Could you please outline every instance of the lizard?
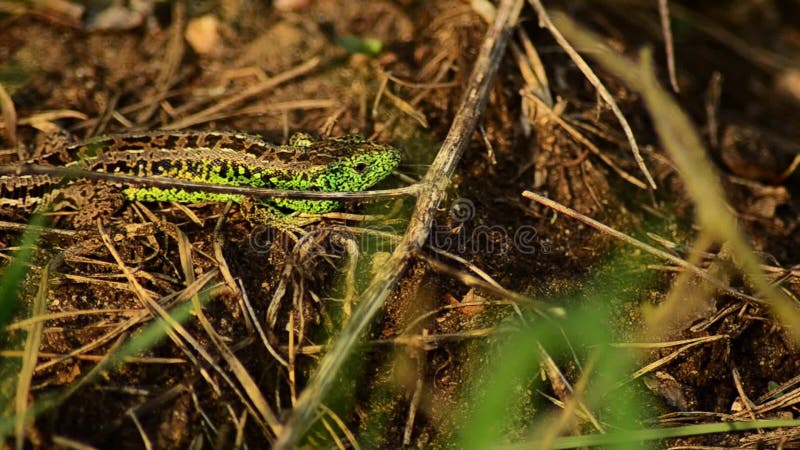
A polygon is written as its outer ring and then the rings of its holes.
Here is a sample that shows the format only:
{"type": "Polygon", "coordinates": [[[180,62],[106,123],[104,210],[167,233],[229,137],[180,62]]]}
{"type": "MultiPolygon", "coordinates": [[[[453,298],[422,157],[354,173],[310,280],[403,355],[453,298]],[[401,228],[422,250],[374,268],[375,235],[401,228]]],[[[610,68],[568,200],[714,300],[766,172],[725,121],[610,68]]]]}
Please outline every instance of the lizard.
{"type": "MultiPolygon", "coordinates": [[[[371,141],[359,135],[347,135],[316,140],[306,133],[295,133],[286,145],[271,144],[254,135],[236,132],[190,131],[153,131],[136,133],[105,135],[74,144],[66,144],[58,154],[77,155],[77,159],[65,165],[85,170],[147,177],[154,176],[215,184],[306,191],[339,191],[356,192],[366,190],[388,176],[399,164],[400,152],[392,146],[371,141]]],[[[49,175],[0,175],[0,213],[6,208],[29,210],[61,209],[67,206],[78,211],[76,227],[92,224],[97,215],[113,213],[122,204],[108,199],[109,190],[120,192],[125,199],[149,202],[156,201],[171,201],[185,203],[234,201],[243,205],[242,211],[249,221],[277,225],[286,218],[280,210],[318,214],[334,211],[341,206],[338,200],[287,199],[270,199],[266,202],[254,202],[244,195],[184,190],[180,188],[171,188],[125,185],[76,179],[68,180],[49,175]]]]}

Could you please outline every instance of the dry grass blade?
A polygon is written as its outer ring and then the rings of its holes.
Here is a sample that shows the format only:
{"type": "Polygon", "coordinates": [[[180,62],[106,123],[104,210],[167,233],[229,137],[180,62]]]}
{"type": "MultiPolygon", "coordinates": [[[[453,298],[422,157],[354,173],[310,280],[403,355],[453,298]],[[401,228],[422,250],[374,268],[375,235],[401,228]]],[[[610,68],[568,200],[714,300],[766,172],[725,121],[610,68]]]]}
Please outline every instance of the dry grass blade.
{"type": "Polygon", "coordinates": [[[211,117],[250,98],[263,94],[267,91],[285,82],[308,73],[319,65],[320,61],[318,58],[312,58],[304,63],[248,88],[237,94],[229,97],[199,112],[192,114],[172,123],[164,125],[163,129],[168,130],[173,130],[180,129],[206,122],[212,120],[211,117]]]}
{"type": "Polygon", "coordinates": [[[222,372],[220,368],[213,363],[213,359],[179,322],[175,320],[160,304],[147,295],[144,289],[124,262],[105,231],[100,225],[100,234],[105,245],[133,288],[139,300],[152,316],[160,318],[166,323],[165,332],[173,341],[197,366],[200,372],[217,393],[221,392],[219,386],[199,363],[187,345],[191,345],[202,357],[220,372],[222,372]]]}
{"type": "Polygon", "coordinates": [[[243,293],[245,292],[241,285],[239,289],[243,296],[243,301],[246,312],[263,344],[268,351],[278,363],[285,367],[288,367],[288,363],[272,345],[264,330],[248,297],[243,293]]]}
{"type": "Polygon", "coordinates": [[[474,288],[479,288],[500,298],[512,301],[515,304],[523,305],[531,308],[544,317],[564,317],[565,311],[562,307],[555,305],[549,305],[545,302],[528,297],[508,290],[501,286],[497,286],[495,281],[488,282],[482,278],[453,268],[446,264],[423,253],[416,255],[428,264],[431,269],[452,277],[466,286],[474,288]]]}
{"type": "MultiPolygon", "coordinates": [[[[217,395],[221,395],[220,387],[209,374],[204,365],[200,363],[189,348],[190,345],[198,355],[222,377],[225,382],[239,395],[245,405],[252,410],[254,417],[261,425],[265,424],[273,434],[277,435],[282,427],[269,407],[263,409],[263,405],[252,405],[239,391],[233,381],[221,367],[216,363],[214,359],[184,327],[178,322],[160,305],[144,293],[142,287],[133,275],[132,271],[125,265],[108,235],[100,224],[99,228],[101,236],[105,245],[118,265],[134,288],[141,303],[149,310],[152,315],[161,319],[166,323],[165,332],[172,340],[196,366],[199,372],[215,391],[217,395]]],[[[203,276],[207,281],[210,276],[217,275],[215,270],[203,276]]],[[[246,390],[253,386],[245,386],[246,390]]]]}
{"type": "Polygon", "coordinates": [[[665,50],[666,55],[668,72],[671,85],[674,92],[678,93],[680,90],[677,80],[674,55],[674,46],[670,22],[669,4],[667,0],[658,0],[658,6],[662,30],[664,36],[665,50]]]}
{"type": "Polygon", "coordinates": [[[430,246],[427,246],[426,249],[450,259],[451,259],[465,266],[484,280],[484,281],[497,289],[503,290],[504,288],[486,272],[474,264],[458,255],[449,252],[445,250],[430,246]]]}
{"type": "MultiPolygon", "coordinates": [[[[65,360],[79,356],[103,345],[137,325],[145,321],[151,316],[148,310],[142,309],[127,320],[103,335],[73,350],[66,354],[56,357],[49,361],[38,365],[34,371],[40,372],[65,360]]],[[[197,279],[197,282],[187,286],[185,290],[173,295],[167,298],[176,298],[178,302],[199,291],[213,278],[214,272],[210,272],[197,279]]]]}
{"type": "MultiPolygon", "coordinates": [[[[800,310],[785,294],[770,284],[761,269],[761,263],[739,228],[736,219],[727,206],[723,188],[698,134],[687,117],[671,97],[660,85],[655,75],[649,51],[643,50],[639,64],[615,53],[602,43],[602,38],[581,28],[564,15],[559,14],[556,21],[560,29],[575,42],[582,46],[587,45],[600,46],[603,50],[595,55],[598,62],[633,88],[641,93],[646,106],[650,112],[657,132],[663,146],[678,169],[689,193],[695,202],[698,225],[720,243],[725,243],[729,248],[740,269],[750,278],[759,295],[767,300],[776,316],[788,329],[796,341],[800,341],[800,310]]],[[[657,331],[664,318],[670,315],[675,306],[667,302],[649,320],[657,331]]]]}
{"type": "Polygon", "coordinates": [[[0,12],[11,15],[16,16],[24,14],[28,12],[30,7],[26,4],[15,0],[5,0],[0,2],[0,12]]]}
{"type": "Polygon", "coordinates": [[[97,448],[93,446],[62,436],[54,435],[52,440],[54,444],[60,448],[63,448],[73,450],[96,450],[97,448]]]}
{"type": "Polygon", "coordinates": [[[300,397],[275,446],[276,450],[294,448],[301,435],[310,425],[316,416],[318,407],[335,383],[339,373],[364,331],[382,307],[390,292],[410,262],[412,255],[418,252],[427,239],[436,209],[443,199],[452,174],[477,125],[478,119],[485,107],[492,84],[511,32],[522,7],[522,0],[504,0],[499,5],[495,20],[488,30],[449,133],[423,180],[408,230],[389,259],[364,292],[351,320],[344,327],[330,352],[322,360],[300,397]]]}
{"type": "Polygon", "coordinates": [[[231,272],[222,250],[223,239],[219,232],[222,225],[222,220],[221,218],[214,230],[215,234],[213,244],[214,256],[220,271],[227,285],[241,300],[243,309],[245,313],[245,317],[249,318],[248,323],[258,334],[263,344],[268,351],[282,366],[286,367],[288,364],[269,341],[247,295],[245,290],[241,284],[241,279],[237,282],[234,278],[231,272]]]}
{"type": "Polygon", "coordinates": [[[294,266],[291,264],[286,264],[280,273],[278,285],[272,295],[267,311],[267,325],[270,329],[274,328],[277,322],[278,314],[280,308],[283,300],[289,287],[289,283],[294,266]]]}
{"type": "Polygon", "coordinates": [[[104,345],[116,337],[125,333],[146,318],[149,313],[142,313],[124,322],[98,338],[93,340],[82,346],[72,350],[68,353],[40,364],[36,367],[35,371],[40,372],[53,366],[61,362],[85,353],[104,345]]]}
{"type": "Polygon", "coordinates": [[[246,107],[221,112],[207,116],[205,121],[216,121],[234,117],[253,116],[262,116],[268,114],[286,113],[292,111],[305,111],[319,109],[331,109],[340,105],[340,102],[333,99],[300,99],[296,100],[281,102],[275,102],[267,104],[258,104],[246,107]]]}
{"type": "MultiPolygon", "coordinates": [[[[185,364],[189,361],[181,358],[138,357],[132,356],[125,356],[120,359],[125,363],[148,364],[185,364]]],[[[107,357],[107,355],[73,355],[72,357],[77,360],[97,362],[101,361],[107,357]]],[[[7,358],[17,357],[20,358],[25,358],[25,353],[21,351],[4,350],[0,352],[0,357],[7,358]]],[[[64,358],[65,354],[48,352],[38,352],[38,358],[64,358]]]]}
{"type": "MultiPolygon", "coordinates": [[[[783,409],[796,404],[800,403],[800,389],[795,389],[779,397],[759,405],[752,410],[753,414],[762,415],[779,409],[783,409]]],[[[735,415],[738,417],[744,417],[745,415],[749,415],[749,412],[745,411],[741,411],[735,415]]]]}
{"type": "MultiPolygon", "coordinates": [[[[24,449],[25,437],[25,426],[28,420],[28,402],[31,384],[41,342],[44,322],[38,321],[33,324],[28,331],[25,343],[22,365],[17,383],[16,398],[15,449],[20,450],[24,449]]],[[[49,285],[50,264],[48,264],[42,271],[37,292],[34,301],[31,316],[37,317],[46,313],[49,285]]]]}
{"type": "Polygon", "coordinates": [[[750,420],[758,420],[753,412],[752,407],[753,404],[745,392],[742,383],[740,374],[738,369],[734,366],[732,369],[732,377],[738,393],[743,409],[742,411],[747,413],[750,420]]]}
{"type": "Polygon", "coordinates": [[[708,18],[694,12],[678,3],[672,3],[671,8],[673,15],[679,20],[690,23],[713,39],[723,44],[742,57],[766,70],[780,71],[786,68],[798,67],[797,60],[785,55],[773,51],[766,47],[753,45],[744,38],[708,18]]]}
{"type": "MultiPolygon", "coordinates": [[[[157,97],[165,95],[173,82],[178,72],[185,49],[184,31],[185,25],[185,5],[181,2],[175,2],[172,13],[173,21],[171,25],[170,35],[163,59],[164,63],[161,66],[160,71],[155,81],[155,91],[153,96],[157,97]]],[[[140,123],[146,122],[153,114],[157,110],[159,103],[154,101],[145,109],[139,112],[136,120],[140,123]]]]}
{"type": "Polygon", "coordinates": [[[427,119],[423,113],[408,102],[393,94],[388,90],[384,90],[383,94],[394,106],[420,124],[424,129],[429,127],[427,119]]]}
{"type": "Polygon", "coordinates": [[[145,450],[152,450],[153,447],[152,443],[137,417],[133,411],[129,410],[127,413],[128,416],[134,424],[136,428],[139,433],[144,445],[145,450]]]}
{"type": "Polygon", "coordinates": [[[16,110],[12,99],[1,83],[0,84],[0,111],[2,114],[3,122],[5,126],[3,128],[6,140],[8,141],[11,147],[16,147],[17,143],[16,135],[17,119],[16,110]]]}
{"type": "Polygon", "coordinates": [[[37,314],[9,325],[5,329],[5,331],[11,331],[30,327],[30,326],[41,322],[79,316],[101,314],[106,315],[132,315],[143,311],[139,309],[85,309],[87,310],[69,311],[64,311],[56,313],[42,314],[37,314]]]}
{"type": "MultiPolygon", "coordinates": [[[[550,89],[549,81],[543,64],[536,49],[525,31],[521,29],[518,32],[525,54],[524,59],[520,54],[518,57],[518,65],[528,88],[540,99],[548,106],[552,106],[554,103],[550,89]]],[[[512,45],[512,50],[516,47],[512,45]]]]}
{"type": "Polygon", "coordinates": [[[769,391],[756,400],[756,403],[760,404],[775,398],[788,392],[800,383],[800,374],[774,388],[769,391]]]}
{"type": "MultiPolygon", "coordinates": [[[[131,292],[135,292],[133,287],[126,283],[110,281],[111,280],[99,279],[94,276],[83,276],[70,274],[64,277],[64,278],[74,282],[89,285],[96,285],[109,290],[117,290],[131,292]]],[[[147,295],[155,296],[157,295],[153,290],[144,289],[144,291],[147,295]]],[[[83,258],[75,258],[75,262],[84,262],[83,258]]],[[[103,264],[104,267],[107,264],[103,264]]]]}
{"type": "Polygon", "coordinates": [[[91,368],[87,374],[76,382],[69,385],[65,391],[61,392],[54,402],[61,403],[65,401],[85,386],[96,380],[107,371],[109,367],[117,363],[117,353],[128,336],[123,334],[112,344],[109,350],[95,366],[91,368]]]}
{"type": "Polygon", "coordinates": [[[357,299],[357,294],[356,279],[360,254],[360,250],[355,240],[351,238],[342,238],[341,244],[345,251],[346,258],[343,270],[345,274],[344,279],[344,295],[342,307],[343,316],[348,320],[352,313],[352,308],[357,299]]]}
{"type": "Polygon", "coordinates": [[[797,169],[800,164],[800,153],[794,157],[794,158],[790,164],[784,172],[774,181],[777,183],[781,183],[793,174],[797,169]]]}
{"type": "Polygon", "coordinates": [[[0,230],[11,231],[19,231],[34,230],[44,236],[48,236],[65,237],[70,238],[75,236],[76,232],[73,230],[66,230],[21,223],[11,222],[0,220],[0,230]]]}
{"type": "Polygon", "coordinates": [[[496,327],[490,327],[463,331],[454,333],[429,334],[407,335],[403,335],[390,339],[379,339],[368,342],[369,345],[381,345],[406,346],[428,350],[438,348],[441,344],[476,339],[482,339],[500,333],[496,327]]]}
{"type": "Polygon", "coordinates": [[[650,349],[655,349],[666,348],[674,346],[683,345],[701,342],[711,342],[725,337],[717,335],[718,336],[704,336],[696,338],[686,339],[674,341],[660,342],[634,342],[614,343],[610,344],[610,347],[615,348],[650,349]]]}
{"type": "Polygon", "coordinates": [[[659,249],[636,239],[560,204],[538,194],[529,191],[525,191],[521,194],[526,198],[533,200],[570,217],[571,217],[640,249],[660,258],[667,260],[680,267],[697,275],[721,290],[737,298],[750,301],[759,304],[764,302],[760,299],[734,289],[729,286],[720,280],[714,277],[702,268],[690,263],[685,260],[670,253],[659,249]]]}
{"type": "Polygon", "coordinates": [[[86,120],[90,117],[79,111],[64,109],[60,109],[58,110],[42,111],[27,117],[21,118],[18,122],[19,125],[30,125],[38,129],[40,128],[40,124],[47,123],[62,119],[69,119],[67,118],[82,120],[86,120]]]}
{"type": "Polygon", "coordinates": [[[687,351],[694,347],[716,341],[718,340],[729,339],[729,336],[723,335],[714,335],[695,340],[675,350],[668,355],[648,364],[634,372],[626,382],[632,381],[648,373],[656,370],[681,356],[687,351]]]}
{"type": "MultiPolygon", "coordinates": [[[[358,443],[358,441],[352,431],[348,429],[346,423],[332,410],[325,405],[321,405],[322,411],[329,417],[330,417],[345,436],[347,438],[348,442],[352,448],[358,450],[361,448],[358,443]]],[[[336,438],[337,436],[332,431],[331,436],[336,438]]],[[[339,448],[348,448],[343,446],[339,448]]]]}
{"type": "MultiPolygon", "coordinates": [[[[572,401],[576,401],[577,413],[593,426],[596,430],[601,432],[605,431],[598,418],[589,409],[581,399],[576,397],[582,394],[584,387],[572,387],[569,381],[551,356],[544,347],[541,342],[537,342],[537,347],[539,355],[539,359],[550,382],[551,386],[561,400],[566,404],[572,401]]],[[[593,373],[593,367],[597,360],[595,357],[591,357],[586,365],[580,368],[581,372],[581,376],[578,381],[579,383],[583,380],[588,380],[589,375],[593,373]]]]}
{"type": "Polygon", "coordinates": [[[590,140],[583,135],[572,125],[564,119],[542,100],[539,97],[523,94],[524,98],[529,100],[536,104],[537,112],[546,114],[548,118],[554,121],[579,143],[600,159],[626,181],[642,189],[647,189],[647,184],[627,172],[614,162],[611,158],[606,155],[590,140]]]}
{"type": "MultiPolygon", "coordinates": [[[[240,397],[245,397],[249,398],[253,406],[276,434],[280,431],[280,426],[276,416],[255,382],[242,364],[213,328],[204,313],[202,305],[198,296],[194,295],[191,299],[194,309],[194,313],[210,340],[216,347],[219,353],[228,365],[247,395],[239,393],[240,397]]],[[[176,233],[182,270],[188,285],[194,281],[194,267],[192,255],[192,247],[185,233],[176,228],[176,233]]]]}
{"type": "Polygon", "coordinates": [[[591,84],[597,89],[598,93],[601,97],[610,107],[620,123],[631,147],[635,159],[646,179],[652,189],[657,189],[657,185],[645,164],[630,126],[612,96],[589,66],[572,46],[564,37],[559,30],[560,26],[556,26],[551,21],[546,11],[539,0],[529,0],[529,1],[538,14],[541,25],[548,29],[561,47],[565,51],[591,84]]]}
{"type": "MultiPolygon", "coordinates": [[[[411,440],[417,413],[420,405],[424,386],[425,358],[424,352],[418,347],[413,357],[416,361],[416,376],[414,390],[410,402],[403,434],[403,446],[410,446],[411,440]]],[[[427,336],[427,330],[423,330],[423,336],[427,336]]]]}
{"type": "MultiPolygon", "coordinates": [[[[551,422],[541,439],[537,448],[543,450],[551,448],[552,442],[564,431],[568,429],[573,434],[579,434],[579,430],[574,420],[579,411],[585,415],[588,411],[581,400],[584,394],[592,373],[597,361],[597,353],[593,354],[585,365],[581,374],[572,392],[572,394],[564,403],[562,410],[555,421],[551,422]]],[[[592,415],[591,417],[596,428],[600,426],[592,415]]],[[[599,432],[604,430],[600,427],[599,432]]]]}
{"type": "Polygon", "coordinates": [[[425,320],[447,311],[473,307],[504,307],[511,306],[517,309],[516,302],[506,300],[494,301],[487,300],[471,301],[466,301],[463,299],[456,304],[447,304],[421,314],[416,317],[407,324],[397,335],[402,336],[410,335],[414,330],[418,329],[419,325],[425,320]]]}

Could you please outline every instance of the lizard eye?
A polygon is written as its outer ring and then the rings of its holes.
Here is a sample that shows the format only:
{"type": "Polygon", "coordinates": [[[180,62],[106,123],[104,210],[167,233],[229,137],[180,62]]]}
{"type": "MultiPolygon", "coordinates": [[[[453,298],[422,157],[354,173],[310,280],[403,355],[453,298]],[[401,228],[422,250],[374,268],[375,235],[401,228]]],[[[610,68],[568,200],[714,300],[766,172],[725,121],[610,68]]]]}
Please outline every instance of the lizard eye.
{"type": "Polygon", "coordinates": [[[364,171],[368,168],[368,165],[365,163],[359,163],[354,166],[354,170],[358,173],[362,173],[364,171]]]}

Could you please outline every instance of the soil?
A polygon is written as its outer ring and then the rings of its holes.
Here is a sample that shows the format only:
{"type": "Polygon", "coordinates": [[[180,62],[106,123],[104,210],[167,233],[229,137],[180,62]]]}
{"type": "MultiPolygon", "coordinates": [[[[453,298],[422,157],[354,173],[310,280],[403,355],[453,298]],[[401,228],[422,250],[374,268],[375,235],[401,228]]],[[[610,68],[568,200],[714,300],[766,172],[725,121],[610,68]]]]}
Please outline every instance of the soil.
{"type": "MultiPolygon", "coordinates": [[[[629,121],[658,189],[640,188],[620,173],[644,180],[615,115],[526,5],[521,24],[542,59],[559,121],[522,99],[531,92],[511,52],[503,59],[486,109],[440,209],[423,255],[417,255],[325,405],[330,408],[304,437],[305,446],[351,446],[350,435],[363,447],[458,447],[474,413],[483,407],[483,386],[491,385],[516,331],[540,323],[542,311],[557,307],[566,312],[561,336],[528,348],[535,360],[524,378],[507,380],[517,398],[502,421],[502,442],[522,442],[535,436],[542,419],[562,411],[550,399],[565,400],[591,358],[631,359],[614,383],[590,379],[587,391],[603,399],[592,409],[602,424],[614,423],[616,398],[638,398],[637,421],[642,427],[737,419],[794,418],[793,402],[762,409],[771,399],[797,390],[800,354],[788,329],[762,304],[740,299],[689,277],[681,281],[678,267],[521,196],[523,190],[535,191],[604,224],[723,275],[733,288],[756,295],[721,243],[707,246],[699,257],[689,254],[698,236],[694,202],[660,142],[639,95],[599,67],[592,66],[629,121]],[[648,313],[677,292],[698,301],[695,313],[674,319],[663,336],[648,335],[648,313]],[[468,282],[482,273],[507,290],[538,302],[520,303],[468,282]],[[688,340],[708,338],[691,346],[637,347],[633,343],[688,340]],[[633,372],[676,351],[677,355],[631,381],[633,372]],[[607,342],[586,342],[599,332],[607,342]],[[431,259],[451,268],[437,271],[431,259]]],[[[18,437],[29,448],[69,447],[75,442],[102,448],[267,448],[274,435],[254,411],[253,388],[283,420],[353,307],[352,302],[376,273],[405,229],[414,198],[348,202],[346,212],[367,215],[365,221],[330,214],[295,235],[246,222],[236,205],[127,203],[97,227],[77,230],[70,209],[51,213],[20,287],[12,324],[4,338],[2,392],[7,418],[17,411],[22,349],[31,326],[13,325],[32,315],[43,282],[46,314],[27,402],[43,408],[18,434],[5,427],[8,445],[18,437]],[[173,334],[147,340],[159,309],[171,310],[202,303],[173,334]],[[132,340],[142,346],[113,361],[132,340]]],[[[380,188],[399,187],[422,178],[447,133],[487,25],[468,3],[459,0],[372,2],[305,1],[233,2],[46,2],[0,4],[0,84],[9,95],[15,116],[5,110],[0,164],[34,158],[49,134],[65,130],[80,139],[100,134],[175,128],[248,131],[280,144],[299,130],[319,136],[359,133],[402,149],[403,163],[380,188]]],[[[795,4],[780,1],[670,2],[679,103],[701,134],[741,226],[771,278],[790,297],[800,295],[797,173],[800,108],[800,32],[795,4]]],[[[656,2],[546,2],[601,34],[615,50],[634,57],[642,46],[652,46],[663,88],[671,90],[656,2]]],[[[800,447],[800,429],[721,434],[663,440],[657,445],[800,447]]],[[[21,232],[7,222],[26,223],[27,213],[3,211],[0,244],[3,260],[15,259],[21,232]]],[[[575,419],[571,434],[597,432],[589,420],[575,419]]]]}

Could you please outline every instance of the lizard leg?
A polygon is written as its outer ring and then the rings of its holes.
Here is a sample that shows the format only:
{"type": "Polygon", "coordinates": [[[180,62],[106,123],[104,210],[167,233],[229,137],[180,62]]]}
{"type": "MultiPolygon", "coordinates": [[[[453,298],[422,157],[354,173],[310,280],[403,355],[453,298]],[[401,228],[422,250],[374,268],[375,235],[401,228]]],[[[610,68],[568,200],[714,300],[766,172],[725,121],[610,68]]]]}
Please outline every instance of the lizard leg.
{"type": "Polygon", "coordinates": [[[257,201],[247,197],[241,200],[240,206],[242,214],[247,221],[255,225],[265,225],[277,228],[283,231],[304,233],[301,227],[316,221],[312,218],[301,218],[297,216],[297,212],[290,214],[286,214],[274,206],[269,204],[257,201]]]}
{"type": "Polygon", "coordinates": [[[73,226],[77,229],[93,228],[97,218],[106,218],[112,215],[122,207],[124,199],[117,189],[102,182],[93,182],[86,180],[78,180],[60,190],[37,208],[37,212],[58,211],[65,209],[72,209],[76,211],[73,217],[73,226]]]}

